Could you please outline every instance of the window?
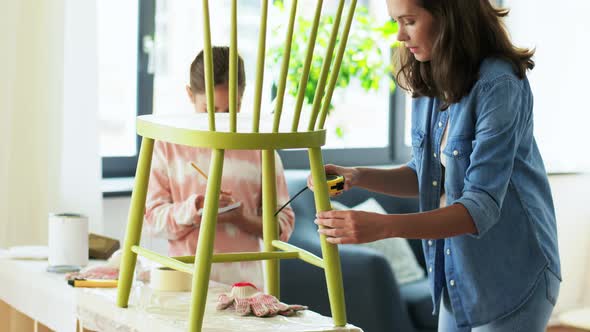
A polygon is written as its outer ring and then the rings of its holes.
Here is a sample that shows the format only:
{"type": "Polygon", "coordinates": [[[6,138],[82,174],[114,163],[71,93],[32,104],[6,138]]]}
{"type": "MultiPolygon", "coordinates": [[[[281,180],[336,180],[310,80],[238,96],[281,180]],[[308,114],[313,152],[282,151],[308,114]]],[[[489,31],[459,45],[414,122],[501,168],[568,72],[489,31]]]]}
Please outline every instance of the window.
{"type": "Polygon", "coordinates": [[[140,37],[153,35],[154,23],[153,25],[154,0],[135,0],[122,2],[114,0],[102,0],[97,3],[99,82],[99,138],[103,169],[103,177],[122,177],[134,175],[137,159],[139,140],[135,132],[135,117],[139,114],[151,114],[152,78],[150,56],[151,46],[149,36],[144,40],[140,37]]]}
{"type": "Polygon", "coordinates": [[[101,155],[106,156],[133,156],[136,152],[134,126],[134,117],[136,112],[135,95],[137,87],[135,74],[137,66],[137,54],[136,50],[138,6],[137,1],[127,1],[122,3],[114,0],[106,0],[97,2],[99,17],[100,32],[98,36],[99,62],[99,92],[100,124],[101,130],[100,141],[101,155]]]}
{"type": "MultiPolygon", "coordinates": [[[[101,42],[100,54],[105,60],[114,59],[117,53],[124,53],[131,59],[131,54],[137,59],[133,64],[130,59],[118,68],[101,66],[110,76],[101,77],[101,83],[113,90],[109,95],[101,88],[101,99],[105,99],[105,113],[101,104],[101,140],[103,156],[103,173],[104,177],[121,176],[133,176],[139,142],[135,134],[134,119],[137,114],[161,114],[192,110],[184,89],[189,80],[189,67],[195,56],[202,48],[202,33],[201,2],[192,0],[153,0],[134,2],[136,8],[126,3],[126,20],[116,21],[106,13],[115,10],[121,11],[121,5],[113,0],[108,0],[99,7],[99,22],[121,25],[111,33],[108,29],[100,27],[101,40],[125,39],[125,43],[106,45],[101,42]],[[134,22],[128,17],[137,17],[138,10],[142,19],[134,22]],[[125,89],[115,87],[114,80],[118,84],[126,84],[125,89]],[[130,35],[134,33],[137,41],[132,43],[130,35]],[[130,68],[137,73],[137,79],[130,73],[130,68]],[[118,93],[126,98],[115,99],[118,93]],[[139,29],[133,29],[132,24],[138,24],[139,29]],[[134,94],[130,91],[136,88],[138,92],[134,94]],[[110,2],[112,8],[106,8],[110,2]]],[[[325,162],[351,165],[386,164],[405,156],[408,150],[404,141],[404,97],[389,93],[389,77],[384,77],[379,91],[366,93],[354,79],[346,91],[335,91],[332,102],[335,109],[328,118],[326,126],[329,130],[324,155],[325,162]]],[[[254,96],[260,0],[240,0],[238,4],[238,49],[244,60],[247,80],[241,112],[251,112],[254,96]]],[[[229,26],[228,18],[231,4],[229,0],[210,1],[212,45],[229,45],[229,26]]],[[[307,168],[307,151],[280,151],[286,168],[307,168]]],[[[273,78],[278,76],[279,68],[269,68],[269,61],[267,57],[263,93],[263,112],[269,111],[273,78]]],[[[385,2],[381,0],[365,0],[358,3],[367,7],[375,19],[387,20],[385,2]]],[[[316,2],[312,0],[299,0],[298,15],[313,14],[316,2]]],[[[272,36],[271,28],[279,24],[280,17],[271,11],[268,24],[269,49],[272,36]]],[[[335,11],[337,2],[326,1],[323,12],[335,11]]],[[[286,97],[283,112],[288,112],[289,97],[286,97]]]]}

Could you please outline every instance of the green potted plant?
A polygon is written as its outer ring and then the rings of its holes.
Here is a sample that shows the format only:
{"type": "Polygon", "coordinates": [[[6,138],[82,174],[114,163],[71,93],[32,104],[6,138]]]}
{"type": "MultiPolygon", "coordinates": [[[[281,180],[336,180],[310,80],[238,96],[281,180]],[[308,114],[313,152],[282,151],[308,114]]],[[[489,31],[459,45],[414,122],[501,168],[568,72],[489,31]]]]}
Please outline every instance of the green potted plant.
{"type": "MultiPolygon", "coordinates": [[[[389,77],[392,71],[391,62],[384,59],[382,44],[386,42],[390,49],[397,46],[394,36],[397,32],[397,24],[390,20],[382,24],[376,23],[365,6],[358,4],[335,89],[335,91],[348,88],[352,80],[357,80],[365,91],[378,91],[384,77],[389,77]]],[[[287,93],[295,98],[299,90],[299,83],[305,59],[309,37],[309,31],[312,25],[312,19],[299,14],[296,21],[291,50],[291,54],[289,70],[287,77],[287,93]]],[[[334,19],[334,14],[323,14],[320,20],[315,49],[307,85],[305,89],[305,103],[311,106],[320,75],[323,58],[326,52],[334,19]]],[[[273,43],[267,53],[270,65],[274,68],[280,68],[284,51],[284,36],[276,33],[276,31],[285,31],[280,26],[273,30],[273,43]]],[[[280,12],[284,13],[283,1],[275,1],[274,5],[280,12]]],[[[393,80],[389,80],[391,92],[395,87],[393,80]]],[[[341,128],[336,128],[338,136],[342,135],[341,128]]],[[[335,107],[331,103],[330,112],[335,107]]]]}

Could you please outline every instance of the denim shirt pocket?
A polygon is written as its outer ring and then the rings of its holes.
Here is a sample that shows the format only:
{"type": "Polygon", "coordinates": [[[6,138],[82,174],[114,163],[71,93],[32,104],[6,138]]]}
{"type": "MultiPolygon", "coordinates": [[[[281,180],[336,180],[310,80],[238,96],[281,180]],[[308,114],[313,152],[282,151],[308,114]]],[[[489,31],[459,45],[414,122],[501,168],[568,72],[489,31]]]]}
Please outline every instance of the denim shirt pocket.
{"type": "Polygon", "coordinates": [[[415,163],[417,168],[422,168],[422,161],[424,153],[425,137],[425,136],[424,132],[416,130],[415,130],[411,132],[412,146],[412,152],[414,157],[415,163]]]}
{"type": "Polygon", "coordinates": [[[447,196],[453,200],[460,198],[462,194],[466,172],[470,164],[470,156],[473,149],[471,139],[455,138],[450,138],[442,152],[446,158],[445,181],[445,189],[447,196]]]}

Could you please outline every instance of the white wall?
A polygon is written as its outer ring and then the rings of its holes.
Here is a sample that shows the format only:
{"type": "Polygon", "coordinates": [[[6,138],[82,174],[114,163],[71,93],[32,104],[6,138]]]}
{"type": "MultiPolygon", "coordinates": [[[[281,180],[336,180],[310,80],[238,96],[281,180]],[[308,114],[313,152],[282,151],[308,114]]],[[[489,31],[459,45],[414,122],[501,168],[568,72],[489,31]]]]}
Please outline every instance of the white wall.
{"type": "Polygon", "coordinates": [[[97,0],[65,0],[64,17],[63,84],[63,106],[61,142],[61,154],[59,196],[60,200],[57,207],[58,211],[71,211],[84,213],[89,216],[89,231],[102,233],[102,194],[100,190],[101,178],[101,158],[99,154],[98,106],[98,72],[96,4],[97,0]]]}
{"type": "Polygon", "coordinates": [[[0,223],[0,247],[18,244],[24,244],[29,240],[34,243],[47,242],[47,213],[58,201],[56,197],[47,195],[49,188],[56,188],[60,180],[54,176],[60,164],[52,157],[60,152],[59,143],[61,110],[63,103],[63,61],[64,1],[57,1],[50,3],[29,1],[5,1],[0,4],[0,151],[0,209],[2,216],[0,223]],[[39,148],[39,144],[48,144],[43,150],[39,148]]]}
{"type": "Polygon", "coordinates": [[[581,175],[556,175],[550,177],[557,219],[559,246],[563,280],[560,291],[560,295],[554,313],[558,314],[568,310],[590,305],[590,206],[589,202],[590,192],[590,174],[581,175]]]}
{"type": "Polygon", "coordinates": [[[0,225],[0,246],[47,244],[47,221],[49,212],[76,212],[88,215],[90,219],[90,230],[97,232],[102,232],[102,202],[100,188],[100,157],[98,153],[98,134],[96,124],[97,73],[95,36],[96,32],[95,0],[60,0],[50,1],[21,0],[0,2],[0,112],[0,184],[0,210],[2,214],[0,225]]]}
{"type": "Polygon", "coordinates": [[[590,71],[586,58],[590,52],[589,36],[590,22],[587,17],[590,12],[590,0],[562,0],[558,2],[546,0],[505,0],[503,4],[511,10],[507,20],[507,25],[517,46],[536,48],[535,58],[536,66],[530,73],[529,77],[535,100],[535,133],[540,148],[549,170],[556,172],[590,170],[590,158],[587,153],[587,145],[590,140],[587,135],[590,118],[590,105],[587,101],[590,71]]]}
{"type": "MultiPolygon", "coordinates": [[[[103,202],[104,209],[103,213],[104,219],[104,231],[103,235],[118,239],[123,247],[129,207],[130,205],[130,197],[114,197],[112,198],[105,198],[103,202]]],[[[167,241],[164,239],[152,237],[145,229],[142,230],[141,245],[147,248],[158,252],[162,254],[167,254],[167,241]]]]}

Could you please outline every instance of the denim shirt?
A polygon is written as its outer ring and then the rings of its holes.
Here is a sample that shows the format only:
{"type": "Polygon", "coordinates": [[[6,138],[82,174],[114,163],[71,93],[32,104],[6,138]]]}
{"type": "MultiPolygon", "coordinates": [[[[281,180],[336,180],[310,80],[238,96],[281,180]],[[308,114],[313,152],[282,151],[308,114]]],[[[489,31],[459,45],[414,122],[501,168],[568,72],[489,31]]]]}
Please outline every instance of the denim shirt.
{"type": "Polygon", "coordinates": [[[513,312],[524,303],[547,269],[561,280],[554,207],[545,168],[533,135],[533,99],[528,80],[518,78],[509,63],[496,59],[485,59],[480,68],[480,74],[470,93],[444,111],[440,111],[440,101],[435,98],[422,97],[412,99],[412,142],[413,158],[407,165],[417,173],[421,212],[439,208],[443,180],[447,205],[460,204],[467,209],[475,224],[478,233],[440,239],[423,240],[423,245],[435,314],[443,288],[447,288],[457,323],[461,327],[471,327],[485,324],[513,312]],[[447,143],[443,151],[447,160],[444,175],[439,154],[442,135],[450,120],[447,143]]]}

